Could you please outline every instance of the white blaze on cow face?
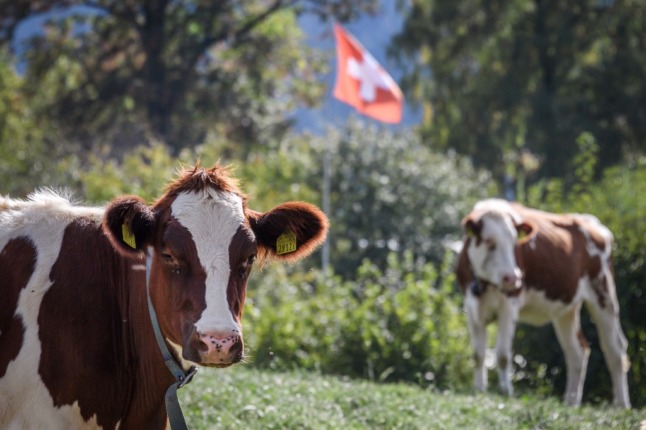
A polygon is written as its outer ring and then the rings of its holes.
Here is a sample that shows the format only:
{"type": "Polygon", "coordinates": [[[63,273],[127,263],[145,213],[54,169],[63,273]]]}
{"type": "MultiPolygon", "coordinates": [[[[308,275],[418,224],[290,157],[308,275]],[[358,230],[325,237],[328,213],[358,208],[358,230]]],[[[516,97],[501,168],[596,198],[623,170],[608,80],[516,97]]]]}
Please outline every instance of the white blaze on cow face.
{"type": "Polygon", "coordinates": [[[471,240],[467,251],[475,276],[492,284],[506,288],[519,288],[521,284],[522,273],[517,264],[514,251],[518,237],[518,234],[510,217],[497,212],[487,212],[481,216],[482,228],[478,239],[471,240]]]}
{"type": "Polygon", "coordinates": [[[203,334],[216,333],[220,335],[229,335],[242,336],[242,327],[230,308],[227,296],[227,289],[231,272],[229,256],[229,248],[233,237],[240,227],[245,224],[242,198],[235,194],[211,189],[195,193],[180,193],[171,205],[171,215],[190,232],[196,248],[200,263],[206,273],[205,298],[206,306],[195,326],[198,335],[203,334]]]}

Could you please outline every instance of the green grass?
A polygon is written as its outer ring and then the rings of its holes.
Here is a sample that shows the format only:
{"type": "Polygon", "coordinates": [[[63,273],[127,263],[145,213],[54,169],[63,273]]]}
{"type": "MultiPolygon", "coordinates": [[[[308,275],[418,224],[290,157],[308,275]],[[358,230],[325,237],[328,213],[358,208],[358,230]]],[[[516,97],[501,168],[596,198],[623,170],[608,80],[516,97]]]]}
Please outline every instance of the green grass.
{"type": "Polygon", "coordinates": [[[230,369],[219,370],[201,369],[190,385],[180,390],[180,401],[190,429],[227,429],[234,428],[259,429],[534,429],[639,429],[642,421],[646,420],[646,410],[620,410],[604,405],[585,405],[579,408],[566,407],[556,398],[541,399],[527,396],[509,399],[493,394],[482,395],[443,393],[403,384],[379,384],[366,381],[355,381],[304,372],[277,373],[236,366],[230,369]]]}

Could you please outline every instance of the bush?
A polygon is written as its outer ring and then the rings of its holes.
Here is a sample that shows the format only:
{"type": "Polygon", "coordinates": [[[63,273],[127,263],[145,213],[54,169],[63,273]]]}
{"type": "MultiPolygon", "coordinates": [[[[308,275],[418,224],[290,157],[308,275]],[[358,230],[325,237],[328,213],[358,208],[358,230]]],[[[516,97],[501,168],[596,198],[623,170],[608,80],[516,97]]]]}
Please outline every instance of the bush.
{"type": "Polygon", "coordinates": [[[330,152],[331,178],[331,207],[330,216],[333,220],[330,235],[332,253],[331,260],[336,272],[348,280],[365,258],[381,266],[385,264],[389,252],[413,251],[415,257],[439,263],[444,255],[446,242],[459,240],[461,236],[460,220],[476,201],[495,191],[495,186],[489,174],[475,169],[466,159],[450,154],[446,155],[431,151],[420,139],[418,135],[410,131],[393,132],[359,120],[349,120],[343,130],[331,130],[323,141],[314,142],[321,151],[324,147],[330,152]]]}
{"type": "Polygon", "coordinates": [[[273,268],[258,276],[259,280],[251,284],[245,319],[245,327],[254,365],[262,368],[285,369],[300,367],[336,374],[382,381],[408,381],[442,388],[467,386],[470,379],[470,353],[466,324],[461,310],[460,297],[454,296],[454,280],[450,268],[450,257],[438,268],[429,263],[415,263],[410,252],[402,254],[391,253],[383,270],[366,260],[358,269],[354,281],[343,281],[338,277],[323,274],[317,271],[288,275],[284,268],[273,268]]]}

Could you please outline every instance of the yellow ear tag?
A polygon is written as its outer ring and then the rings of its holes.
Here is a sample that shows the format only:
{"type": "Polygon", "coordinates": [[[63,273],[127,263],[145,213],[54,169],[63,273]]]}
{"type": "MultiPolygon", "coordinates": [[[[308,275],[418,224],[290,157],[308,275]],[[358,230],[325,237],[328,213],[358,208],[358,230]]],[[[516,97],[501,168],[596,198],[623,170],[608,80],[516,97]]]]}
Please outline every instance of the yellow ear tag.
{"type": "Polygon", "coordinates": [[[523,231],[524,230],[519,230],[518,233],[518,241],[521,241],[527,237],[527,232],[523,231]]]}
{"type": "Polygon", "coordinates": [[[124,223],[123,225],[122,223],[122,237],[124,242],[134,249],[136,249],[136,243],[134,234],[133,234],[128,225],[124,223]]]}
{"type": "Polygon", "coordinates": [[[297,247],[296,237],[294,233],[289,230],[284,231],[277,239],[276,244],[276,251],[277,255],[280,255],[296,251],[297,247]]]}

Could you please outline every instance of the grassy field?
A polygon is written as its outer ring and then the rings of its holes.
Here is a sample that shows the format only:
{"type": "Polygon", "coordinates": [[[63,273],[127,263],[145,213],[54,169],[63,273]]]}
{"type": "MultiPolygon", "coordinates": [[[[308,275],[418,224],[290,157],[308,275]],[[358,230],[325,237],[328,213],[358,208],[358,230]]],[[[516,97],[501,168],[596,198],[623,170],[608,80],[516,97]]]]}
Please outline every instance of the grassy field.
{"type": "Polygon", "coordinates": [[[640,429],[640,423],[646,419],[646,410],[619,410],[603,405],[585,405],[580,408],[565,407],[557,398],[542,399],[526,396],[510,399],[493,394],[481,395],[442,393],[402,384],[378,384],[365,381],[353,381],[305,372],[280,373],[264,372],[242,366],[237,366],[231,369],[219,370],[202,369],[191,384],[180,391],[180,401],[191,429],[403,429],[631,429],[640,429]]]}

